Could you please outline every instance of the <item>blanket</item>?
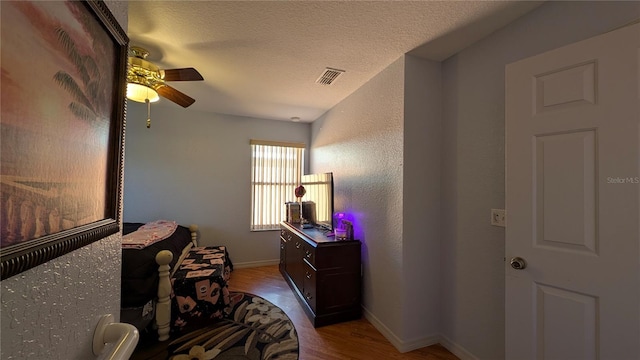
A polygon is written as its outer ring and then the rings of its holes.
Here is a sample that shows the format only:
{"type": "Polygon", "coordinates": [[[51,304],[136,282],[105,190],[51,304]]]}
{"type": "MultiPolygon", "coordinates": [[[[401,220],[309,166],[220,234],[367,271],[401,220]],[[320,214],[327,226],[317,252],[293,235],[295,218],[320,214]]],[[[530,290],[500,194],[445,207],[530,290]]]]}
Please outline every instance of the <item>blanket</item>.
{"type": "Polygon", "coordinates": [[[176,221],[160,220],[147,223],[135,231],[123,236],[122,243],[122,249],[143,249],[148,246],[163,240],[171,236],[175,231],[178,225],[176,221]]]}

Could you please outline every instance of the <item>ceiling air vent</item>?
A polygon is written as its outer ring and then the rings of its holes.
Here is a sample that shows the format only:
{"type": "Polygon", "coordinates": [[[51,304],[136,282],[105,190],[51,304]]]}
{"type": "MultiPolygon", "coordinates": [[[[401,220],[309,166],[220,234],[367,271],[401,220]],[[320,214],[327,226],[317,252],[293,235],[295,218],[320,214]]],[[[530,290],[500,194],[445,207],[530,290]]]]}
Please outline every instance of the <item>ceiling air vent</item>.
{"type": "Polygon", "coordinates": [[[346,71],[342,70],[331,68],[326,68],[322,74],[316,81],[316,83],[323,85],[331,85],[341,74],[345,72],[346,71]]]}

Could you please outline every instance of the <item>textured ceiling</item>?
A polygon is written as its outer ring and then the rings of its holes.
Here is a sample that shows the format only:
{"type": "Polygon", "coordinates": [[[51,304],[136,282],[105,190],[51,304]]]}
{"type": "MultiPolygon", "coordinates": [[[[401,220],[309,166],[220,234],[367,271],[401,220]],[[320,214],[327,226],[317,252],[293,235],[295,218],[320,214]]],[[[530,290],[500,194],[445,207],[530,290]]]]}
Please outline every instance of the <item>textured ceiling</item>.
{"type": "Polygon", "coordinates": [[[202,111],[280,120],[298,117],[303,121],[313,121],[405,53],[435,60],[444,59],[538,6],[542,2],[505,1],[231,1],[130,1],[128,29],[131,44],[147,48],[150,52],[148,59],[162,68],[194,67],[205,77],[203,82],[173,82],[169,84],[197,100],[190,108],[202,111]],[[325,86],[314,83],[326,67],[346,70],[332,85],[325,86]]]}

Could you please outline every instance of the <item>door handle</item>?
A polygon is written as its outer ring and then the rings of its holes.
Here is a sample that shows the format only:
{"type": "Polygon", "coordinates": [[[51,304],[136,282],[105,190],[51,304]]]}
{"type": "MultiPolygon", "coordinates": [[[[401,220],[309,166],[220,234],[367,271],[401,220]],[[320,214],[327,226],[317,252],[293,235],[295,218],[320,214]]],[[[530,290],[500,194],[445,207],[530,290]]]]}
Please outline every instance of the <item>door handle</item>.
{"type": "Polygon", "coordinates": [[[518,270],[522,270],[526,268],[527,266],[526,262],[523,258],[519,257],[515,257],[510,260],[510,264],[513,269],[518,270]]]}

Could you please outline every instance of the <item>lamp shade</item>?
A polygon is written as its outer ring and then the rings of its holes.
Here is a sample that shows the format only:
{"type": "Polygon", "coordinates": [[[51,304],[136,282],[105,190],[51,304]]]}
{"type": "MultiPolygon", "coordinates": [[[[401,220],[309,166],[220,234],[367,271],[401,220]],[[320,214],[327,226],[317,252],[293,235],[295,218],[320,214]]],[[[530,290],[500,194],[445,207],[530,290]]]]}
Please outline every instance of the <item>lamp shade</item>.
{"type": "Polygon", "coordinates": [[[129,82],[127,85],[127,93],[126,97],[131,100],[144,103],[147,98],[151,102],[157,102],[160,98],[157,92],[153,89],[149,87],[143,85],[129,82]]]}

